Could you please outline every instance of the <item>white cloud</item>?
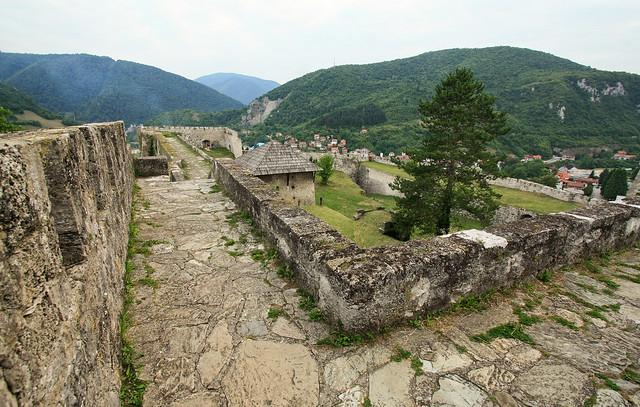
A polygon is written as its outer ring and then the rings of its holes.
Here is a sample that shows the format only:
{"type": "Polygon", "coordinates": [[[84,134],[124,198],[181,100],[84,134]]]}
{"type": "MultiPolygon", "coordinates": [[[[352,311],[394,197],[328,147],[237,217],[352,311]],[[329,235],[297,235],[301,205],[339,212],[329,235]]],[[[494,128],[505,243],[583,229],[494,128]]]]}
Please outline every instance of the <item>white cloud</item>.
{"type": "Polygon", "coordinates": [[[0,0],[0,7],[3,11],[3,23],[0,27],[0,50],[15,52],[57,53],[66,52],[86,52],[153,65],[189,77],[220,71],[247,73],[284,82],[307,72],[336,64],[373,62],[410,56],[436,49],[501,45],[523,46],[545,51],[599,68],[640,72],[640,2],[631,0],[605,1],[600,0],[516,2],[503,0],[466,1],[420,0],[369,1],[365,0],[200,0],[171,1],[77,0],[26,0],[16,1],[0,0]]]}

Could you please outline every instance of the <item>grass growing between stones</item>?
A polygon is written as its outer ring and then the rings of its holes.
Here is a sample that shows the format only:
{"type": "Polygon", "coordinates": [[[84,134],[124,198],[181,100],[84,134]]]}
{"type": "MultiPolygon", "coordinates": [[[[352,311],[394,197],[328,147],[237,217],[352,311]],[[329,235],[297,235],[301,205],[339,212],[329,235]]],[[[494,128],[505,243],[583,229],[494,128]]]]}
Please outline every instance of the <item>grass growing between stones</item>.
{"type": "Polygon", "coordinates": [[[299,305],[302,310],[306,311],[308,316],[311,321],[319,321],[324,320],[324,316],[321,310],[317,306],[315,300],[312,295],[303,289],[298,287],[297,293],[300,297],[299,301],[299,305]]]}
{"type": "Polygon", "coordinates": [[[133,261],[133,257],[140,252],[140,243],[138,237],[138,226],[135,219],[137,210],[139,187],[134,184],[133,195],[133,202],[131,216],[131,220],[129,226],[129,236],[123,281],[124,282],[123,293],[123,307],[120,316],[121,358],[121,367],[122,371],[121,378],[120,400],[123,406],[128,407],[135,407],[142,406],[143,396],[146,389],[147,383],[138,377],[138,371],[139,367],[136,363],[139,357],[128,338],[127,333],[132,321],[131,310],[134,300],[134,286],[133,275],[135,271],[135,266],[133,261]]]}
{"type": "Polygon", "coordinates": [[[416,376],[424,375],[424,371],[422,370],[423,364],[422,360],[417,356],[415,356],[409,351],[400,347],[396,347],[394,353],[391,357],[391,361],[396,362],[400,362],[404,360],[410,359],[411,363],[411,368],[413,369],[416,376]]]}
{"type": "Polygon", "coordinates": [[[280,308],[273,308],[273,307],[269,309],[267,315],[268,318],[274,321],[278,319],[278,317],[284,314],[284,311],[280,308]]]}
{"type": "Polygon", "coordinates": [[[526,334],[522,328],[522,324],[518,323],[510,322],[508,323],[502,324],[490,329],[484,333],[470,336],[470,339],[477,342],[488,343],[498,338],[516,339],[528,344],[533,345],[534,343],[533,339],[527,334],[526,334]]]}
{"type": "Polygon", "coordinates": [[[574,323],[562,317],[558,316],[552,316],[551,319],[557,323],[570,329],[574,331],[578,331],[579,329],[574,323]]]}
{"type": "Polygon", "coordinates": [[[638,276],[629,275],[629,274],[618,273],[614,275],[619,278],[628,280],[637,284],[640,284],[640,275],[638,276]]]}
{"type": "Polygon", "coordinates": [[[280,265],[276,270],[276,274],[281,278],[289,281],[293,280],[294,276],[292,269],[287,265],[280,265]]]}
{"type": "Polygon", "coordinates": [[[611,379],[603,374],[599,373],[596,373],[595,376],[602,380],[604,384],[612,390],[616,391],[620,390],[619,386],[611,379]]]}
{"type": "Polygon", "coordinates": [[[249,213],[245,211],[237,211],[230,214],[226,217],[228,224],[232,227],[237,227],[240,222],[246,223],[247,225],[252,226],[254,225],[253,219],[249,213]]]}
{"type": "Polygon", "coordinates": [[[214,184],[210,186],[209,193],[217,193],[222,191],[222,189],[218,184],[214,184]]]}
{"type": "Polygon", "coordinates": [[[346,333],[341,326],[337,330],[332,332],[329,336],[319,340],[316,345],[323,345],[338,348],[356,346],[373,341],[376,337],[376,335],[370,332],[366,333],[346,333]]]}
{"type": "Polygon", "coordinates": [[[640,384],[640,374],[636,371],[629,368],[628,368],[623,371],[622,376],[624,380],[638,384],[640,384]]]}

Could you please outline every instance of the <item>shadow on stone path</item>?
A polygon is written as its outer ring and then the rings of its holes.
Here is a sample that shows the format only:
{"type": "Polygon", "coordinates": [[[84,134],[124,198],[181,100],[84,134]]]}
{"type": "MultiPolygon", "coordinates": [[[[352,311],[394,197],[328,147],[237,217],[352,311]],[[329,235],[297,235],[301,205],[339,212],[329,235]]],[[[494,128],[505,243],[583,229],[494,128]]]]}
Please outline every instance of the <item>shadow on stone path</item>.
{"type": "Polygon", "coordinates": [[[174,139],[167,138],[175,159],[186,159],[193,179],[171,184],[166,176],[138,180],[143,198],[149,203],[139,212],[140,238],[149,242],[151,254],[136,257],[138,279],[151,275],[157,286],[137,284],[133,326],[129,332],[137,351],[142,353],[142,378],[149,382],[145,397],[146,406],[361,406],[367,399],[374,406],[582,406],[590,402],[600,406],[631,406],[640,404],[640,386],[627,372],[640,370],[640,283],[640,254],[636,248],[590,270],[582,267],[556,274],[549,283],[530,282],[519,289],[497,295],[487,309],[441,317],[421,328],[400,327],[359,347],[337,348],[315,345],[331,331],[323,322],[313,322],[300,307],[296,287],[257,260],[265,248],[252,234],[249,224],[229,218],[237,208],[222,192],[212,192],[208,164],[174,139]],[[532,339],[530,344],[514,339],[499,338],[482,343],[470,339],[499,325],[520,320],[513,309],[539,320],[521,328],[532,339]],[[594,374],[611,378],[615,392],[594,374]],[[411,354],[398,355],[399,347],[411,354]]]}

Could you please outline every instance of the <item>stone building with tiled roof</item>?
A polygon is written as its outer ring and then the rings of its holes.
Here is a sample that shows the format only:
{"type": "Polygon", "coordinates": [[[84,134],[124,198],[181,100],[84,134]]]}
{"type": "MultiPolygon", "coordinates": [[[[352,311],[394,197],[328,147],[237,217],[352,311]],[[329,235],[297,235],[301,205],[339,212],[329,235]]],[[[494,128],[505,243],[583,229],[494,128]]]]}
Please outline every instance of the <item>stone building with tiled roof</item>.
{"type": "Polygon", "coordinates": [[[319,168],[289,146],[281,144],[274,140],[261,147],[247,152],[234,161],[249,170],[253,175],[274,186],[283,199],[297,205],[307,205],[315,203],[315,173],[319,168]]]}

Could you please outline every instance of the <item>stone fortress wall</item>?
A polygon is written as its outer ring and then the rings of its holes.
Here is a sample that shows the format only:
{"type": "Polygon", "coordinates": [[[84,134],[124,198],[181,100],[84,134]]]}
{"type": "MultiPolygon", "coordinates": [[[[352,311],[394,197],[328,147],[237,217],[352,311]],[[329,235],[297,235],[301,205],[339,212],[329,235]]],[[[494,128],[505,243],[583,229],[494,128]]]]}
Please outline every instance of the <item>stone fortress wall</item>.
{"type": "Polygon", "coordinates": [[[207,141],[213,146],[225,148],[232,152],[236,158],[242,155],[242,142],[237,132],[229,128],[223,127],[189,127],[167,126],[161,127],[144,127],[143,130],[149,130],[170,132],[174,132],[181,135],[181,139],[193,146],[199,148],[203,148],[203,141],[207,141]]]}
{"type": "Polygon", "coordinates": [[[583,204],[589,204],[589,198],[581,193],[558,189],[550,187],[530,181],[512,178],[498,178],[488,182],[493,185],[529,192],[539,193],[557,199],[568,202],[575,202],[583,204]]]}
{"type": "Polygon", "coordinates": [[[126,255],[131,208],[133,172],[122,121],[58,129],[15,133],[0,135],[0,333],[0,404],[9,406],[24,405],[49,406],[60,405],[119,406],[120,352],[119,316],[122,306],[123,272],[126,255]]]}
{"type": "Polygon", "coordinates": [[[601,203],[569,212],[541,216],[495,226],[482,231],[470,230],[430,239],[406,242],[397,246],[362,249],[344,237],[332,227],[300,208],[288,206],[278,201],[276,193],[266,184],[229,159],[215,160],[214,175],[239,207],[250,212],[255,222],[294,269],[298,283],[316,297],[321,308],[334,323],[340,322],[347,331],[375,330],[412,318],[415,314],[438,310],[469,294],[476,294],[492,288],[508,287],[548,269],[555,269],[607,251],[631,246],[640,236],[640,200],[623,203],[601,203]]]}

